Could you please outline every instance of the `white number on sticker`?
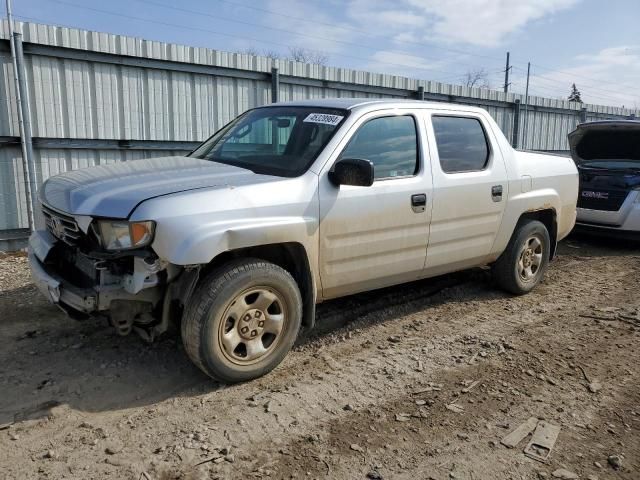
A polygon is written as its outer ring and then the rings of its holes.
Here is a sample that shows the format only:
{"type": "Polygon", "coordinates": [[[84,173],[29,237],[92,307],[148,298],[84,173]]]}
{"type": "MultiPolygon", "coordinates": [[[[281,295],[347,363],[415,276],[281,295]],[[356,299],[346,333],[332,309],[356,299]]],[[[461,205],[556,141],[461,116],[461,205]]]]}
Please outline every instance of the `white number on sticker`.
{"type": "Polygon", "coordinates": [[[304,122],[319,123],[331,125],[335,125],[339,124],[344,117],[343,116],[327,114],[317,113],[310,113],[304,120],[304,122]]]}

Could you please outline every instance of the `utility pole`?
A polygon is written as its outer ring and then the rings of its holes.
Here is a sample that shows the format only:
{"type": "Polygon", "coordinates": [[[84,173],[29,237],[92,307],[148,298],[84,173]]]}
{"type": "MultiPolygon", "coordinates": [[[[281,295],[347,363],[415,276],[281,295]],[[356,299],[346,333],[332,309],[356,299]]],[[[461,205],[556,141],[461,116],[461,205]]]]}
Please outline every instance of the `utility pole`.
{"type": "Polygon", "coordinates": [[[504,84],[504,93],[508,93],[509,81],[509,72],[511,67],[510,66],[510,52],[507,52],[506,57],[505,79],[504,84]]]}
{"type": "Polygon", "coordinates": [[[528,94],[529,90],[530,72],[530,62],[528,62],[527,71],[526,85],[525,92],[525,104],[523,124],[523,130],[522,128],[523,135],[523,139],[521,144],[522,148],[526,148],[527,133],[528,111],[528,94]]]}
{"type": "Polygon", "coordinates": [[[36,186],[34,179],[35,172],[33,168],[33,153],[30,116],[24,71],[24,60],[22,52],[22,42],[20,33],[14,32],[11,0],[6,0],[6,5],[10,45],[14,74],[19,127],[22,151],[22,161],[24,177],[27,212],[29,227],[31,231],[35,230],[34,202],[33,200],[36,186]]]}

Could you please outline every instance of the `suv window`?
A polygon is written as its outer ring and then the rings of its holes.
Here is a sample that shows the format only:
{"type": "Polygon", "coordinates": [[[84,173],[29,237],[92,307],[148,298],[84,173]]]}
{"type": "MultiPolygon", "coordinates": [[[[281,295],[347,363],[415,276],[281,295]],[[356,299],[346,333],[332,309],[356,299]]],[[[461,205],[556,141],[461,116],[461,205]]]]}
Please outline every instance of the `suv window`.
{"type": "Polygon", "coordinates": [[[484,170],[487,165],[489,157],[489,148],[485,133],[480,121],[476,118],[445,116],[433,116],[432,120],[441,168],[445,173],[452,173],[484,170]]]}
{"type": "Polygon", "coordinates": [[[415,121],[412,116],[392,116],[376,118],[368,121],[360,127],[342,153],[340,158],[360,158],[370,160],[374,166],[374,175],[376,179],[409,176],[415,175],[418,168],[418,147],[415,121]]]}

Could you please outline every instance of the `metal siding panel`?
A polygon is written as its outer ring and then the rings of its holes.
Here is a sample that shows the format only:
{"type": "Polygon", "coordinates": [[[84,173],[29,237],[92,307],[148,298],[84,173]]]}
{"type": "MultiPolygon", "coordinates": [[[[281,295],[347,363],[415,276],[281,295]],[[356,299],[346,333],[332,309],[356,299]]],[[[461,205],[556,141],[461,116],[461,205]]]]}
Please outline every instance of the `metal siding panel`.
{"type": "Polygon", "coordinates": [[[122,78],[122,86],[121,90],[122,100],[122,105],[119,112],[123,116],[122,135],[123,139],[128,139],[143,140],[148,138],[145,135],[145,126],[147,114],[146,107],[147,104],[146,99],[147,92],[145,80],[144,70],[139,68],[122,67],[120,74],[122,78]]]}
{"type": "Polygon", "coordinates": [[[17,104],[15,89],[15,78],[14,80],[12,61],[10,55],[0,55],[0,136],[19,136],[19,130],[17,104]]]}
{"type": "Polygon", "coordinates": [[[154,70],[146,70],[147,78],[147,88],[148,94],[147,99],[149,104],[148,125],[149,132],[147,138],[151,140],[170,140],[169,121],[169,72],[154,70]]]}
{"type": "Polygon", "coordinates": [[[70,170],[75,170],[83,168],[91,167],[96,165],[96,155],[95,151],[91,150],[68,150],[65,152],[65,160],[70,166],[70,170]]]}
{"type": "Polygon", "coordinates": [[[24,179],[22,166],[20,149],[15,147],[4,147],[0,149],[0,230],[22,228],[28,227],[28,221],[26,213],[26,201],[24,179]]]}
{"type": "Polygon", "coordinates": [[[62,97],[63,87],[59,65],[59,60],[47,57],[31,57],[32,69],[32,80],[30,101],[32,106],[32,130],[34,136],[45,137],[58,137],[63,138],[67,136],[65,129],[65,120],[68,104],[64,103],[62,97]]]}
{"type": "Polygon", "coordinates": [[[83,62],[71,60],[64,60],[64,75],[65,81],[62,87],[63,92],[66,96],[67,118],[68,122],[68,136],[74,138],[94,138],[99,134],[96,121],[97,113],[92,110],[92,90],[95,90],[95,83],[90,71],[92,69],[88,62],[83,62]],[[94,128],[94,122],[96,122],[96,128],[94,128]]]}
{"type": "Polygon", "coordinates": [[[243,79],[237,79],[235,83],[236,96],[237,100],[236,109],[236,116],[256,106],[256,99],[257,95],[255,82],[253,80],[243,79]]]}
{"type": "Polygon", "coordinates": [[[191,75],[186,73],[171,72],[171,82],[170,86],[172,98],[172,108],[169,114],[169,119],[173,126],[173,130],[170,134],[170,138],[164,138],[161,140],[184,140],[188,141],[193,139],[193,131],[192,98],[192,94],[191,75]]]}
{"type": "MultiPolygon", "coordinates": [[[[157,69],[106,64],[97,62],[26,55],[34,137],[202,141],[242,112],[271,102],[270,82],[157,69]]],[[[336,97],[403,98],[396,89],[407,90],[406,96],[423,84],[424,92],[487,100],[484,106],[510,141],[513,127],[513,101],[518,98],[524,103],[523,95],[406,78],[399,76],[334,67],[305,64],[284,60],[178,45],[70,28],[18,22],[17,29],[23,33],[26,42],[120,55],[242,69],[258,72],[269,72],[272,66],[277,66],[282,74],[346,83],[338,89],[280,83],[279,100],[336,97]],[[394,89],[375,93],[364,90],[364,85],[394,89]]],[[[631,110],[598,105],[583,105],[562,100],[531,96],[529,100],[530,110],[522,110],[521,129],[527,124],[521,143],[525,149],[567,150],[567,135],[577,125],[581,106],[588,109],[588,121],[612,118],[628,118],[631,110]],[[559,108],[564,112],[534,111],[534,106],[559,108]]],[[[38,182],[68,170],[156,156],[177,155],[177,151],[138,150],[36,149],[36,157],[38,182]]],[[[0,229],[25,227],[27,223],[20,148],[12,146],[0,149],[0,229]]],[[[0,135],[19,136],[12,66],[9,54],[3,53],[0,58],[0,135]]],[[[0,24],[0,36],[7,37],[7,23],[4,19],[0,24]]]]}
{"type": "Polygon", "coordinates": [[[71,170],[72,162],[67,160],[67,156],[64,150],[60,149],[48,149],[44,150],[36,150],[40,163],[40,167],[41,177],[43,181],[51,177],[67,171],[71,170]]]}
{"type": "Polygon", "coordinates": [[[96,138],[105,139],[130,138],[122,135],[121,132],[120,115],[125,116],[125,112],[129,107],[125,108],[121,101],[122,83],[122,76],[119,67],[113,65],[95,64],[93,67],[94,73],[93,78],[89,81],[95,85],[93,89],[95,94],[90,96],[91,103],[90,108],[93,112],[93,118],[95,118],[96,128],[96,138]]]}
{"type": "Polygon", "coordinates": [[[211,135],[216,129],[216,121],[215,112],[216,108],[215,97],[215,80],[211,77],[200,75],[195,76],[195,88],[194,93],[197,100],[195,103],[196,125],[195,139],[201,141],[211,135]]]}
{"type": "Polygon", "coordinates": [[[248,80],[223,77],[216,77],[217,85],[216,99],[221,111],[218,112],[218,126],[224,125],[243,112],[250,108],[247,96],[239,91],[238,85],[242,85],[241,89],[246,89],[248,80]]]}

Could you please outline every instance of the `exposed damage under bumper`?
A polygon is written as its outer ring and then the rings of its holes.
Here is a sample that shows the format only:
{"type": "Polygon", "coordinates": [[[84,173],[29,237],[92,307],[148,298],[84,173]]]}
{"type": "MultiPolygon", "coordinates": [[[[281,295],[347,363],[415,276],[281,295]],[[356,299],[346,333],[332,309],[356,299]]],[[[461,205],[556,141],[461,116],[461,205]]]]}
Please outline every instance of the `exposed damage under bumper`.
{"type": "Polygon", "coordinates": [[[29,260],[33,280],[38,289],[54,304],[74,318],[81,319],[93,315],[106,315],[119,334],[126,335],[134,330],[149,342],[169,328],[170,321],[180,315],[185,301],[190,295],[198,277],[198,268],[184,268],[162,261],[150,251],[133,251],[127,254],[109,258],[101,258],[68,246],[54,237],[47,230],[37,230],[31,236],[29,242],[29,260]]]}

